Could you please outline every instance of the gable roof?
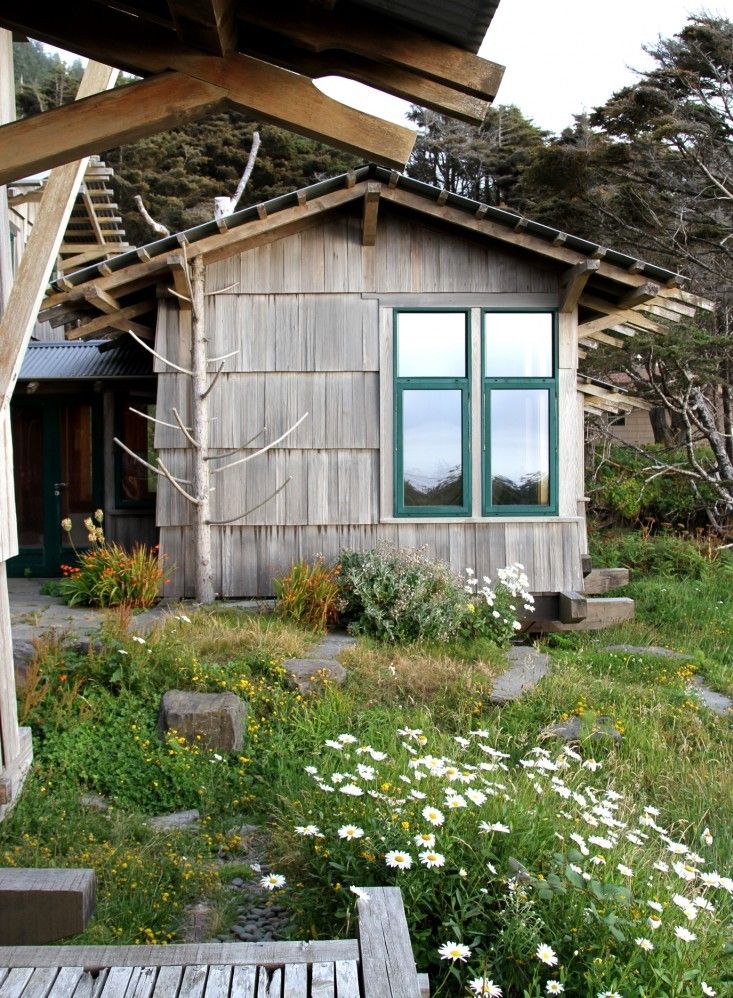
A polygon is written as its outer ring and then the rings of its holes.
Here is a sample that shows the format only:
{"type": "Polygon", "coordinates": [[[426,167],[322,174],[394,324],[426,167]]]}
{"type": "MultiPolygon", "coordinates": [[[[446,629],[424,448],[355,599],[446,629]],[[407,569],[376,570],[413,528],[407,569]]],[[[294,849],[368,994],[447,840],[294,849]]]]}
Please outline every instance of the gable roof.
{"type": "Polygon", "coordinates": [[[161,282],[174,283],[179,300],[187,296],[187,261],[198,255],[207,265],[261,244],[277,240],[360,201],[364,204],[363,242],[374,241],[379,205],[386,205],[461,234],[535,257],[542,266],[557,270],[560,284],[559,309],[567,313],[579,308],[579,357],[600,343],[622,347],[637,331],[664,332],[667,324],[711,305],[679,287],[685,278],[675,272],[507,211],[444,191],[385,168],[369,165],[194,227],[62,277],[54,283],[38,318],[55,326],[77,324],[66,333],[72,339],[113,335],[131,329],[138,335],[152,340],[153,330],[143,317],[156,315],[156,288],[161,282]]]}
{"type": "Polygon", "coordinates": [[[441,189],[374,164],[368,164],[357,169],[242,209],[219,221],[212,220],[121,254],[101,267],[97,264],[78,270],[51,284],[56,291],[63,291],[152,258],[180,250],[181,245],[193,245],[212,236],[244,226],[251,222],[275,215],[289,208],[297,208],[331,193],[371,180],[387,185],[390,190],[404,191],[441,206],[446,206],[496,224],[509,231],[532,237],[553,246],[562,246],[585,257],[599,258],[625,271],[633,270],[638,274],[663,283],[687,280],[677,273],[525,217],[511,211],[494,207],[441,189]]]}

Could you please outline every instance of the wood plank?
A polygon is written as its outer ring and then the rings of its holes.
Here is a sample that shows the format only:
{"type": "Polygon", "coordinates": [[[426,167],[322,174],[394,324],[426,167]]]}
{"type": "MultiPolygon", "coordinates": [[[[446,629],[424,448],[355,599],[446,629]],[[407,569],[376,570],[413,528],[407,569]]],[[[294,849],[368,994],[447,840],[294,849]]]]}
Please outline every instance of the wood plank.
{"type": "Polygon", "coordinates": [[[338,961],[335,965],[336,993],[337,998],[360,998],[361,993],[360,988],[358,963],[355,961],[338,961]]]}
{"type": "Polygon", "coordinates": [[[368,887],[369,902],[362,899],[357,900],[360,958],[364,987],[364,998],[383,998],[387,995],[398,995],[402,998],[419,998],[419,988],[414,958],[400,890],[395,887],[368,887]]]}
{"type": "Polygon", "coordinates": [[[270,970],[260,967],[258,970],[258,981],[257,998],[287,998],[287,995],[283,996],[282,987],[282,969],[277,967],[270,970]]]}
{"type": "Polygon", "coordinates": [[[209,967],[208,975],[206,979],[205,993],[205,998],[228,998],[232,974],[232,967],[220,964],[216,964],[209,967]]]}
{"type": "Polygon", "coordinates": [[[91,970],[85,970],[79,980],[73,994],[73,998],[98,998],[105,983],[108,973],[106,968],[91,970]]]}
{"type": "MultiPolygon", "coordinates": [[[[110,328],[126,330],[133,325],[140,329],[139,324],[134,324],[129,321],[136,316],[143,315],[155,309],[155,303],[145,300],[125,307],[116,312],[106,313],[76,327],[67,329],[66,340],[77,340],[92,337],[110,328]]],[[[152,331],[147,327],[143,327],[148,338],[152,339],[152,331]]]]}
{"type": "Polygon", "coordinates": [[[419,986],[421,998],[430,998],[430,990],[429,977],[425,972],[418,975],[419,986]]]}
{"type": "Polygon", "coordinates": [[[58,968],[40,968],[34,970],[31,977],[23,991],[23,998],[46,998],[53,988],[55,980],[58,974],[58,968]]]}
{"type": "Polygon", "coordinates": [[[158,967],[145,966],[139,968],[139,974],[137,979],[134,984],[134,988],[129,989],[126,998],[150,998],[153,993],[158,973],[158,967]]]}
{"type": "Polygon", "coordinates": [[[128,986],[133,973],[134,968],[130,967],[118,967],[114,966],[110,968],[104,987],[100,992],[101,998],[125,998],[128,986]]]}
{"type": "MultiPolygon", "coordinates": [[[[183,973],[183,965],[167,965],[161,967],[157,976],[155,987],[152,994],[152,998],[177,998],[183,973]]],[[[149,959],[145,962],[152,963],[149,959]]]]}
{"type": "Polygon", "coordinates": [[[589,279],[600,268],[600,260],[589,259],[580,262],[567,270],[562,276],[560,286],[561,293],[560,297],[559,312],[567,314],[574,312],[577,307],[580,297],[589,279]]]}
{"type": "Polygon", "coordinates": [[[284,994],[289,998],[307,998],[308,994],[308,977],[307,966],[302,964],[298,965],[287,964],[284,968],[283,979],[284,994]]]}
{"type": "Polygon", "coordinates": [[[177,33],[183,42],[216,55],[222,56],[234,51],[236,47],[237,35],[234,0],[199,0],[194,4],[181,0],[168,0],[168,6],[174,21],[177,33]]]}
{"type": "Polygon", "coordinates": [[[565,623],[575,623],[585,619],[587,615],[587,601],[585,597],[581,592],[572,591],[561,591],[558,596],[558,603],[560,620],[565,623]]]}
{"type": "Polygon", "coordinates": [[[634,600],[627,597],[592,597],[587,600],[587,617],[578,623],[564,623],[560,621],[538,621],[530,627],[530,631],[534,633],[543,632],[556,632],[582,630],[599,630],[622,623],[633,618],[635,610],[634,600]]]}
{"type": "Polygon", "coordinates": [[[71,998],[83,973],[83,969],[79,967],[66,967],[60,969],[53,983],[53,998],[71,998]]]}
{"type": "Polygon", "coordinates": [[[381,184],[371,181],[368,182],[366,191],[364,197],[364,201],[362,225],[362,246],[374,246],[376,241],[379,203],[381,184]]]}
{"type": "Polygon", "coordinates": [[[300,5],[281,0],[274,10],[250,0],[239,3],[238,11],[247,21],[269,31],[284,35],[287,39],[316,52],[336,49],[369,59],[378,63],[387,63],[427,78],[449,83],[457,90],[490,100],[494,98],[503,75],[504,67],[481,58],[468,51],[419,33],[413,28],[394,21],[386,25],[383,18],[375,18],[371,12],[350,9],[324,12],[314,8],[304,12],[300,5]]]}
{"type": "Polygon", "coordinates": [[[233,968],[232,983],[232,998],[255,998],[255,993],[257,973],[257,968],[253,966],[237,966],[233,968]]]}
{"type": "Polygon", "coordinates": [[[33,966],[26,966],[12,969],[0,987],[0,998],[20,998],[24,989],[34,972],[33,966]]]}
{"type": "Polygon", "coordinates": [[[0,947],[0,965],[9,968],[27,967],[30,961],[34,967],[82,966],[86,967],[135,966],[181,967],[188,964],[255,965],[275,966],[290,963],[332,962],[358,959],[358,942],[353,939],[308,942],[294,941],[243,943],[172,944],[165,946],[20,946],[0,947]]]}
{"type": "Polygon", "coordinates": [[[630,580],[630,573],[628,568],[601,568],[592,570],[584,577],[584,592],[588,595],[602,595],[614,589],[626,586],[630,580]]]}
{"type": "Polygon", "coordinates": [[[197,964],[185,967],[180,987],[180,994],[186,998],[201,998],[207,985],[207,980],[208,968],[202,964],[197,964]]]}
{"type": "Polygon", "coordinates": [[[618,302],[618,307],[622,309],[631,309],[647,302],[654,298],[659,294],[660,288],[659,284],[648,281],[627,294],[618,302]]]}
{"type": "Polygon", "coordinates": [[[580,304],[591,309],[602,313],[606,317],[581,322],[578,327],[579,335],[586,335],[591,332],[608,328],[612,325],[626,323],[651,332],[658,332],[663,331],[663,327],[634,310],[621,308],[615,304],[588,294],[583,294],[580,299],[580,304]]]}
{"type": "Polygon", "coordinates": [[[313,963],[311,970],[312,974],[311,979],[311,998],[335,998],[335,965],[332,963],[313,963]]]}

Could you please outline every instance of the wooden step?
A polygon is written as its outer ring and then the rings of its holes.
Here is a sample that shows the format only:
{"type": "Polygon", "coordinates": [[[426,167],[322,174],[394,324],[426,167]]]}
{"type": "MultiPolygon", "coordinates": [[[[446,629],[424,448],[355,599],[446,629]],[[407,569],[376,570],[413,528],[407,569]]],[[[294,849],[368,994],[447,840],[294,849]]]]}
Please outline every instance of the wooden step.
{"type": "Polygon", "coordinates": [[[1,868],[0,873],[0,946],[39,945],[81,933],[87,926],[95,907],[96,889],[96,875],[92,869],[1,868]]]}
{"type": "Polygon", "coordinates": [[[591,571],[584,579],[583,590],[586,595],[602,595],[614,589],[626,586],[630,580],[630,573],[628,568],[599,568],[591,571]]]}

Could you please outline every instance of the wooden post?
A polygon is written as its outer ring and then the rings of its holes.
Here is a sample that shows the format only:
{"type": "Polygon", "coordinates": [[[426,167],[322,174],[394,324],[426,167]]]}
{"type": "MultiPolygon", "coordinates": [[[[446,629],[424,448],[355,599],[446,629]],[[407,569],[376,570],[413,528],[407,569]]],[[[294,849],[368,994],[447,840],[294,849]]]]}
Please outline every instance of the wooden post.
{"type": "Polygon", "coordinates": [[[202,255],[193,259],[191,280],[193,299],[192,303],[191,368],[193,373],[192,382],[192,403],[191,422],[193,443],[191,447],[193,494],[197,501],[194,511],[195,597],[198,603],[207,604],[214,602],[212,567],[210,509],[210,483],[209,462],[205,460],[209,446],[209,414],[207,358],[207,346],[204,297],[204,264],[202,255]]]}
{"type": "MultiPolygon", "coordinates": [[[[18,551],[9,411],[9,404],[38,310],[68,222],[79,185],[87,164],[87,159],[54,170],[46,183],[37,218],[0,317],[0,741],[2,752],[0,778],[6,800],[0,805],[0,819],[14,802],[32,758],[29,730],[18,728],[12,636],[7,585],[6,561],[18,551]]],[[[113,86],[118,74],[117,70],[95,63],[88,64],[76,99],[113,86]]],[[[3,31],[0,43],[1,84],[6,92],[0,104],[1,114],[10,114],[10,102],[7,92],[13,80],[11,38],[3,31]]],[[[3,216],[0,203],[0,222],[2,241],[6,239],[7,213],[3,216]]],[[[3,296],[8,282],[4,271],[0,276],[3,296]]]]}

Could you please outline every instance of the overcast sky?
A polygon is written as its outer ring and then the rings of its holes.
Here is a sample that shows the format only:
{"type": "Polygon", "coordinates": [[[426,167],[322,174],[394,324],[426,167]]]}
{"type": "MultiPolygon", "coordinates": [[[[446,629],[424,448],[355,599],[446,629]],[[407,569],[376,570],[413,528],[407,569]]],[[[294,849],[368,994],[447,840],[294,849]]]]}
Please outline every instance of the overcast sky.
{"type": "MultiPolygon", "coordinates": [[[[733,19],[733,0],[712,0],[696,3],[685,0],[618,0],[602,3],[596,0],[501,0],[479,54],[507,67],[497,98],[498,103],[515,104],[539,126],[557,132],[573,122],[572,115],[602,104],[616,90],[634,80],[633,70],[648,67],[650,62],[642,47],[678,32],[690,15],[702,11],[733,19]]],[[[363,109],[399,121],[404,113],[405,103],[380,95],[368,95],[368,103],[359,104],[363,109]]],[[[333,96],[356,104],[359,85],[333,81],[322,87],[333,96]]]]}

